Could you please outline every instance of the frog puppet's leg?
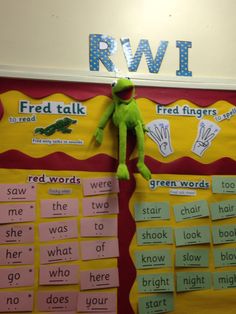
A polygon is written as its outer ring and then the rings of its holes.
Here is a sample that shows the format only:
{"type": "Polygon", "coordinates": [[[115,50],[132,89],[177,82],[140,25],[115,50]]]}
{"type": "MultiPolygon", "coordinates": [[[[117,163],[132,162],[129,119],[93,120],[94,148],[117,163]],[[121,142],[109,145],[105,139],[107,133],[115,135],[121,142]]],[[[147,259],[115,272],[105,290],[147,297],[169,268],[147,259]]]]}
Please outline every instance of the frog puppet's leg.
{"type": "Polygon", "coordinates": [[[116,174],[119,180],[120,179],[129,180],[129,173],[128,169],[126,165],[126,154],[127,136],[127,128],[126,124],[122,121],[119,125],[119,163],[118,168],[116,174]]]}
{"type": "Polygon", "coordinates": [[[59,130],[63,133],[71,133],[72,131],[73,130],[67,127],[69,126],[66,126],[62,128],[59,130]]]}
{"type": "Polygon", "coordinates": [[[138,160],[137,167],[142,176],[147,180],[151,179],[151,173],[147,166],[145,165],[144,160],[144,134],[143,127],[141,121],[138,121],[138,122],[135,128],[136,135],[137,139],[138,153],[138,160]]]}

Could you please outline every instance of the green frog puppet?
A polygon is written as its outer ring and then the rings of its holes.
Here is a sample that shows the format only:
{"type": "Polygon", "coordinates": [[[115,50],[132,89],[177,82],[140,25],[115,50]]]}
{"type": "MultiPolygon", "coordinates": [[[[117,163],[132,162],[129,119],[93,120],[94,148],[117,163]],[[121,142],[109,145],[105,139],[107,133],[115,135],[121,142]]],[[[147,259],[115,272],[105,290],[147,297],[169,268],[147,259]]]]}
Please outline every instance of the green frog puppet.
{"type": "Polygon", "coordinates": [[[142,176],[147,180],[151,179],[151,173],[147,166],[145,165],[144,160],[144,134],[146,130],[142,119],[141,114],[136,101],[134,98],[134,91],[135,93],[134,85],[130,79],[126,78],[120,78],[117,82],[112,84],[112,95],[113,101],[110,105],[106,110],[100,120],[97,128],[95,132],[95,138],[98,144],[101,144],[103,140],[103,130],[106,125],[108,121],[111,117],[114,124],[119,130],[119,163],[116,175],[117,175],[118,179],[125,180],[129,180],[129,172],[126,163],[126,156],[127,134],[127,130],[134,130],[137,138],[138,158],[137,167],[142,176]]]}

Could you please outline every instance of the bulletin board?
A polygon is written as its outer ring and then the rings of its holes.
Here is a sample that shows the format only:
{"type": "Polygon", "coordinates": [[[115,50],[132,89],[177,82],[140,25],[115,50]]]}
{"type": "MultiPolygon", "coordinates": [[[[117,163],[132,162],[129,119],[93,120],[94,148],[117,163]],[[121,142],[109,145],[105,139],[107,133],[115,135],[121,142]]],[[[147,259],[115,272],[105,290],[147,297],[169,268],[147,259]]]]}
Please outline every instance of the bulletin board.
{"type": "Polygon", "coordinates": [[[104,131],[104,141],[100,146],[95,143],[94,134],[98,121],[111,101],[111,86],[103,84],[60,82],[0,78],[0,130],[1,134],[0,159],[0,313],[90,313],[147,314],[171,312],[176,314],[221,313],[233,314],[235,306],[236,271],[236,142],[234,137],[236,126],[236,91],[225,91],[150,87],[136,86],[136,100],[141,112],[147,131],[145,135],[145,162],[152,172],[152,179],[147,181],[139,174],[136,167],[137,159],[136,139],[132,132],[128,133],[127,164],[131,180],[118,180],[115,175],[118,164],[118,132],[110,120],[104,131]]]}

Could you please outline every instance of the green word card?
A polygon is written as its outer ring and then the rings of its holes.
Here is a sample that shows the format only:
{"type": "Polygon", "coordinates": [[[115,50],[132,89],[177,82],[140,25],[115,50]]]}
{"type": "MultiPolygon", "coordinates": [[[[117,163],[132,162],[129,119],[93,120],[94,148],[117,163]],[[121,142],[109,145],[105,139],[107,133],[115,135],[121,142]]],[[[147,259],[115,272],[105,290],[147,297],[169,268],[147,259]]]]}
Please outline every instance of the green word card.
{"type": "Polygon", "coordinates": [[[170,219],[170,212],[169,203],[167,202],[140,202],[142,203],[137,203],[134,205],[135,211],[135,221],[139,221],[156,220],[166,220],[170,219]]]}
{"type": "Polygon", "coordinates": [[[208,267],[209,265],[209,249],[183,249],[177,248],[176,251],[176,259],[175,266],[178,267],[208,267]]]}
{"type": "Polygon", "coordinates": [[[214,261],[215,267],[235,266],[236,266],[236,248],[215,248],[214,251],[214,261]]]}
{"type": "Polygon", "coordinates": [[[216,244],[229,243],[236,242],[236,225],[234,224],[230,225],[221,225],[213,226],[212,229],[213,243],[216,244]]]}
{"type": "Polygon", "coordinates": [[[222,194],[236,194],[236,176],[213,176],[212,179],[212,189],[213,193],[222,194]]]}
{"type": "Polygon", "coordinates": [[[212,203],[210,204],[211,216],[212,220],[226,219],[227,218],[236,217],[236,200],[228,200],[219,202],[212,203]]]}
{"type": "Polygon", "coordinates": [[[138,292],[149,292],[173,292],[174,290],[174,274],[172,273],[155,273],[151,274],[139,275],[137,276],[138,288],[138,292]]]}
{"type": "Polygon", "coordinates": [[[229,272],[223,271],[225,272],[214,272],[213,275],[213,279],[214,289],[223,289],[232,288],[236,288],[236,272],[234,271],[227,271],[229,272]]]}
{"type": "Polygon", "coordinates": [[[176,228],[175,231],[175,236],[176,246],[188,245],[192,245],[206,243],[210,243],[210,230],[209,226],[194,226],[192,227],[176,228]]]}
{"type": "Polygon", "coordinates": [[[169,312],[174,310],[174,300],[173,293],[163,293],[157,295],[140,297],[138,300],[138,310],[139,314],[145,314],[164,313],[169,312]]]}
{"type": "Polygon", "coordinates": [[[143,228],[139,227],[141,228],[137,228],[137,241],[138,245],[143,245],[162,244],[172,244],[173,242],[173,231],[171,227],[163,227],[143,228]]]}
{"type": "Polygon", "coordinates": [[[157,268],[166,267],[171,267],[172,262],[171,261],[171,253],[170,249],[161,249],[157,250],[148,250],[136,251],[135,254],[135,260],[136,268],[139,269],[157,268]]]}
{"type": "Polygon", "coordinates": [[[208,217],[209,215],[208,203],[204,200],[200,200],[200,201],[191,202],[180,204],[174,205],[174,210],[175,218],[177,222],[183,221],[188,219],[192,219],[204,217],[208,217]]]}
{"type": "Polygon", "coordinates": [[[177,272],[176,276],[177,284],[177,292],[186,291],[203,290],[212,288],[211,287],[211,273],[209,272],[177,272]]]}

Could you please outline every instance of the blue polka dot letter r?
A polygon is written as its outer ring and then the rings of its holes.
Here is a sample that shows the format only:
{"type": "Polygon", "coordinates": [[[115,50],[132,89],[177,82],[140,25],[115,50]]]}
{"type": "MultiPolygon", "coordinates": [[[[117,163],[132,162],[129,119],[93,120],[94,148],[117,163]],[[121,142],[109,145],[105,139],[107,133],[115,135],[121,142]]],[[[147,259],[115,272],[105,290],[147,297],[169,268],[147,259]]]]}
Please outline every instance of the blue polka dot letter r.
{"type": "Polygon", "coordinates": [[[118,179],[125,180],[129,180],[129,172],[126,163],[126,156],[127,134],[127,130],[134,130],[136,135],[137,140],[138,156],[138,160],[137,167],[142,176],[147,180],[151,179],[151,173],[147,166],[145,165],[144,160],[144,140],[145,126],[142,120],[141,114],[136,101],[134,98],[134,85],[130,79],[126,78],[120,78],[116,83],[112,84],[112,95],[113,101],[106,110],[100,120],[97,128],[95,132],[95,138],[98,144],[101,144],[103,139],[103,130],[107,123],[111,117],[115,126],[119,128],[119,163],[118,168],[116,174],[118,179]]]}

